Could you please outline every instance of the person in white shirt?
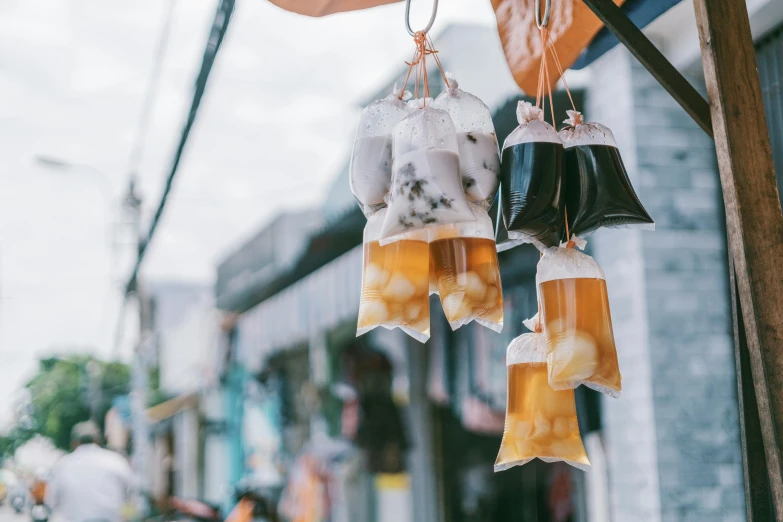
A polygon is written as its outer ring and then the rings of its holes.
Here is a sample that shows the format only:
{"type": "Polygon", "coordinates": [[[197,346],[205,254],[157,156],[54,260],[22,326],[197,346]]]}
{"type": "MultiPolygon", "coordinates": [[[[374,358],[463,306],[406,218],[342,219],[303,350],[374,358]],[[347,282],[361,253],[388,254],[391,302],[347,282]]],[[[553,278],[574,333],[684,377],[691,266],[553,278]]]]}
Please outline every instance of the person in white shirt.
{"type": "Polygon", "coordinates": [[[123,511],[128,502],[133,480],[131,468],[125,458],[119,454],[100,447],[100,431],[92,421],[76,424],[72,431],[72,441],[73,451],[62,458],[55,467],[51,479],[46,487],[45,502],[52,512],[52,520],[67,522],[120,522],[123,518],[123,511]]]}

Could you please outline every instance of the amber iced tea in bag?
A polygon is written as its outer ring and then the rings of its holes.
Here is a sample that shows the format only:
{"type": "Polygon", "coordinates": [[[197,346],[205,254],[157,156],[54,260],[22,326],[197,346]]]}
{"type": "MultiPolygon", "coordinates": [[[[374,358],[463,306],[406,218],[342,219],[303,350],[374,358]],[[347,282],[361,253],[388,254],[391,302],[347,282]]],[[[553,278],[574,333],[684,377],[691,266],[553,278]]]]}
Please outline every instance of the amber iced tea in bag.
{"type": "Polygon", "coordinates": [[[570,232],[576,235],[583,235],[602,227],[639,227],[654,230],[654,222],[642,205],[631,184],[611,130],[598,123],[583,123],[581,114],[576,111],[567,111],[570,118],[564,122],[569,125],[558,133],[563,143],[565,154],[563,178],[566,207],[570,232]]]}
{"type": "Polygon", "coordinates": [[[496,472],[518,465],[522,465],[535,458],[548,462],[562,461],[581,469],[588,469],[590,465],[579,431],[574,393],[573,389],[555,390],[548,384],[545,341],[541,333],[528,333],[515,338],[508,347],[506,359],[508,374],[507,408],[504,432],[498,456],[494,466],[496,472]]]}
{"type": "Polygon", "coordinates": [[[541,309],[541,321],[547,345],[547,361],[550,385],[557,389],[573,388],[581,384],[614,397],[621,395],[622,382],[612,327],[610,311],[604,275],[600,267],[591,257],[572,248],[557,247],[547,249],[539,262],[536,278],[541,309]]]}
{"type": "Polygon", "coordinates": [[[436,227],[430,231],[430,252],[433,276],[445,315],[453,330],[473,321],[499,332],[503,325],[503,300],[499,269],[491,219],[485,210],[475,205],[470,206],[476,217],[476,222],[436,227]]]}
{"type": "Polygon", "coordinates": [[[357,337],[379,326],[389,329],[399,328],[412,337],[421,342],[425,342],[430,336],[430,320],[429,297],[430,276],[429,248],[426,233],[416,233],[406,234],[392,243],[382,246],[378,240],[381,224],[387,209],[383,209],[370,217],[365,228],[364,253],[361,295],[357,327],[357,337]]]}

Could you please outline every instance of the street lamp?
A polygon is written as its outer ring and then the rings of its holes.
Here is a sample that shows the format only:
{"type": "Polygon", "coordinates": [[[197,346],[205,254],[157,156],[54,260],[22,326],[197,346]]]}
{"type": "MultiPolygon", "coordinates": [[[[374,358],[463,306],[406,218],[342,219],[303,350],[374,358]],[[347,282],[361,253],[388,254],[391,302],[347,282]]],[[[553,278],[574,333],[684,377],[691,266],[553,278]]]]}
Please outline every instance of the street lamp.
{"type": "Polygon", "coordinates": [[[95,186],[100,190],[105,200],[106,204],[110,207],[114,197],[114,192],[112,182],[104,172],[90,165],[77,163],[72,163],[56,157],[45,155],[36,155],[35,160],[39,165],[51,170],[74,173],[80,173],[88,175],[96,182],[95,186]]]}

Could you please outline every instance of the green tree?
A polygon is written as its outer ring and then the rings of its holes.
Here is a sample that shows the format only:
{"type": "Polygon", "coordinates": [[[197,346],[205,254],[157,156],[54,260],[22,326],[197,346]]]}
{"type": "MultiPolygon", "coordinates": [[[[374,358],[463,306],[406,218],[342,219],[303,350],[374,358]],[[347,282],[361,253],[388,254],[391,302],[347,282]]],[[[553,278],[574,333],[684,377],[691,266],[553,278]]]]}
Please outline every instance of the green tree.
{"type": "Polygon", "coordinates": [[[130,369],[126,364],[115,362],[103,362],[86,356],[72,356],[65,358],[49,358],[40,360],[38,373],[26,384],[30,396],[29,415],[29,432],[40,434],[51,439],[57,447],[67,450],[70,446],[70,434],[74,424],[90,419],[91,408],[95,409],[97,421],[102,429],[106,413],[110,407],[115,396],[128,394],[130,383],[130,369]]]}

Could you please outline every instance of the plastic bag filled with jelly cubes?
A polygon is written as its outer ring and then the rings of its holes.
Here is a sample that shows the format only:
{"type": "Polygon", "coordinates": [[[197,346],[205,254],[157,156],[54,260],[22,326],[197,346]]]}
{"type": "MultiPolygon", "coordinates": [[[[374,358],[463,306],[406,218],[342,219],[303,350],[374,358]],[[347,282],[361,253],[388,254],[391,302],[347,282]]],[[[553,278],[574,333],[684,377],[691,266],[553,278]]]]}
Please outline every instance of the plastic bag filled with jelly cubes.
{"type": "Polygon", "coordinates": [[[459,161],[456,131],[453,123],[447,112],[432,107],[432,100],[415,100],[418,107],[395,126],[393,137],[393,165],[391,189],[388,198],[388,209],[381,231],[381,244],[391,241],[399,234],[438,225],[475,221],[463,189],[459,169],[459,161]]]}
{"type": "Polygon", "coordinates": [[[435,227],[430,230],[430,244],[431,276],[440,299],[443,310],[452,330],[474,321],[497,332],[502,331],[504,311],[501,280],[491,218],[483,208],[471,203],[471,208],[477,220],[471,222],[435,227]]]}
{"type": "Polygon", "coordinates": [[[487,105],[477,97],[460,89],[457,80],[447,72],[448,86],[434,101],[433,107],[446,111],[450,116],[456,128],[461,180],[468,200],[487,208],[491,205],[497,193],[499,181],[500,161],[497,139],[491,113],[487,105]]]}
{"type": "Polygon", "coordinates": [[[569,389],[582,384],[613,397],[618,397],[623,389],[613,332],[605,278],[602,270],[593,258],[568,246],[551,248],[544,250],[537,267],[536,281],[541,312],[540,319],[547,348],[547,360],[549,383],[554,389],[569,389]]]}
{"type": "Polygon", "coordinates": [[[548,462],[561,461],[584,470],[589,469],[590,465],[580,434],[577,418],[575,398],[573,389],[555,390],[548,384],[546,343],[542,333],[525,333],[514,339],[507,348],[506,361],[508,376],[505,426],[500,448],[494,467],[496,472],[527,463],[535,458],[548,462]]]}
{"type": "Polygon", "coordinates": [[[409,114],[410,109],[406,102],[411,93],[403,93],[395,86],[393,92],[384,98],[375,101],[366,107],[362,113],[354,142],[353,151],[349,171],[350,187],[363,212],[368,216],[386,205],[385,200],[391,182],[392,164],[392,133],[396,124],[409,114]]]}
{"type": "Polygon", "coordinates": [[[555,129],[544,121],[544,113],[542,109],[524,101],[520,101],[517,108],[518,127],[507,137],[503,145],[501,165],[501,181],[502,211],[509,238],[523,240],[545,246],[556,246],[561,239],[564,221],[562,208],[563,196],[561,185],[563,147],[555,129]]]}
{"type": "Polygon", "coordinates": [[[580,112],[567,110],[569,117],[565,122],[567,126],[558,132],[565,150],[563,176],[565,203],[570,233],[582,236],[601,227],[638,227],[654,230],[654,222],[642,205],[631,184],[614,137],[610,129],[598,123],[584,123],[580,112]]]}
{"type": "Polygon", "coordinates": [[[430,337],[430,315],[429,298],[430,278],[429,245],[426,231],[411,232],[404,234],[395,241],[386,245],[381,245],[379,241],[380,231],[387,209],[382,209],[369,217],[364,231],[362,284],[357,329],[357,337],[379,326],[389,329],[399,328],[418,341],[424,342],[430,337]]]}

